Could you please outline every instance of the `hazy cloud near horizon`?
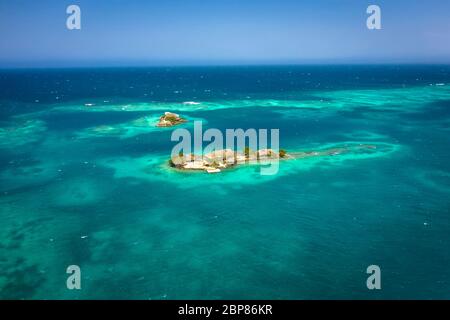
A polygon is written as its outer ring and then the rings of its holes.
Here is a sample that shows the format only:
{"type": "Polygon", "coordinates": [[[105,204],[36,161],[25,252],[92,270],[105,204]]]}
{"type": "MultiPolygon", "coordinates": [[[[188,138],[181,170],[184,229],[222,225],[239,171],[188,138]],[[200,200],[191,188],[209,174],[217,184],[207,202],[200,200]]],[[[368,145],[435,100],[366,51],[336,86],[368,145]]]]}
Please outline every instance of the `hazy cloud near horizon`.
{"type": "Polygon", "coordinates": [[[177,0],[155,1],[131,0],[61,1],[42,0],[38,1],[24,0],[10,1],[0,0],[0,67],[23,66],[37,67],[52,66],[197,64],[322,63],[367,63],[397,62],[450,63],[450,1],[444,0],[387,1],[335,0],[301,1],[295,0],[231,0],[225,1],[177,0]],[[71,4],[80,5],[82,13],[82,29],[69,31],[66,27],[66,7],[71,4]],[[366,25],[368,4],[378,4],[382,10],[382,30],[367,30],[366,25]]]}

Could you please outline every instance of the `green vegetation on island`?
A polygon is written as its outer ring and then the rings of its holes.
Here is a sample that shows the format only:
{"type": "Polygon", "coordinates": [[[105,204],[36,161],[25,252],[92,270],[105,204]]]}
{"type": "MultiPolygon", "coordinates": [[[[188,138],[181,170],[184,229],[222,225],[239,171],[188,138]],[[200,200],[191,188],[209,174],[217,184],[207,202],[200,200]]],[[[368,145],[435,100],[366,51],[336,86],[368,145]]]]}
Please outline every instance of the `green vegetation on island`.
{"type": "Polygon", "coordinates": [[[177,125],[183,123],[187,121],[186,119],[182,118],[177,114],[169,112],[164,112],[166,113],[162,116],[161,116],[157,125],[159,127],[169,127],[177,125]]]}

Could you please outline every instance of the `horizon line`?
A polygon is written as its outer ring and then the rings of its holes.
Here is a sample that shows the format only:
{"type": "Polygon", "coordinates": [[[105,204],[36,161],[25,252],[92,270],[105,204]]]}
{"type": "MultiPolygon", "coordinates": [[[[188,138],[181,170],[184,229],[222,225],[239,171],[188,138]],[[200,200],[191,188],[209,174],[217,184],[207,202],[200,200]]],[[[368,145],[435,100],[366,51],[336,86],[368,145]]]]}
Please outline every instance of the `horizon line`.
{"type": "Polygon", "coordinates": [[[56,69],[130,69],[134,68],[138,69],[151,68],[191,68],[214,67],[221,67],[225,68],[230,67],[294,67],[317,66],[450,66],[450,62],[432,62],[418,61],[416,62],[326,62],[304,63],[230,63],[204,64],[200,63],[196,64],[134,64],[124,64],[118,65],[114,64],[108,65],[65,65],[29,66],[14,65],[12,66],[4,66],[0,65],[0,70],[33,70],[56,69]]]}

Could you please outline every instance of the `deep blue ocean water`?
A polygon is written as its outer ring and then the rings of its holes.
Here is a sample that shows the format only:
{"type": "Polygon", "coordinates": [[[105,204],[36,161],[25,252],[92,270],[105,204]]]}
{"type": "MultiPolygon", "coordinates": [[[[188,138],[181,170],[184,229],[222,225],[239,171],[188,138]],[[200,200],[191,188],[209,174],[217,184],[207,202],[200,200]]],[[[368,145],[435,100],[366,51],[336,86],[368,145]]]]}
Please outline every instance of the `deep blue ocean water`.
{"type": "MultiPolygon", "coordinates": [[[[0,298],[44,299],[315,299],[450,298],[450,66],[257,66],[251,67],[219,67],[15,70],[0,70],[0,298]],[[289,151],[315,150],[325,147],[353,143],[383,145],[372,157],[353,157],[316,160],[298,160],[282,163],[278,175],[261,177],[258,168],[250,166],[213,175],[175,172],[166,166],[174,143],[170,141],[172,128],[138,127],[135,121],[146,117],[158,117],[165,111],[176,112],[190,119],[203,119],[205,128],[280,129],[280,146],[289,151]],[[82,290],[71,291],[66,288],[66,267],[78,264],[82,271],[82,290]],[[382,290],[368,290],[366,267],[377,264],[381,268],[382,290]]],[[[192,130],[191,121],[185,127],[192,130]]]]}

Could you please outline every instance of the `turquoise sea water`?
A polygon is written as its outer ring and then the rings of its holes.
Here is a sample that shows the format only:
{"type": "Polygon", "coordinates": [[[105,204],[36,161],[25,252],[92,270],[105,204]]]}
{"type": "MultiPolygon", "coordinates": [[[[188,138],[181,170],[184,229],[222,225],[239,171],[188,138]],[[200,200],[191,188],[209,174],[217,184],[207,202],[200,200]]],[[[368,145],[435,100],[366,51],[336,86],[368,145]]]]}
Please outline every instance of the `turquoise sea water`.
{"type": "Polygon", "coordinates": [[[282,67],[243,67],[41,70],[5,70],[0,73],[0,297],[6,299],[312,299],[450,298],[450,66],[286,66],[282,67]],[[166,163],[174,143],[170,141],[171,128],[156,128],[151,125],[165,111],[177,112],[191,121],[182,126],[191,130],[193,120],[202,120],[204,128],[280,128],[280,146],[289,151],[309,151],[355,144],[378,145],[377,150],[369,155],[354,154],[322,158],[285,161],[276,176],[261,176],[257,167],[247,166],[214,175],[176,172],[168,168],[166,163]],[[382,291],[369,291],[366,286],[366,267],[379,264],[382,274],[382,291]],[[69,291],[66,287],[66,267],[75,264],[82,269],[82,290],[69,291]],[[189,100],[199,104],[183,104],[189,100]]]}

